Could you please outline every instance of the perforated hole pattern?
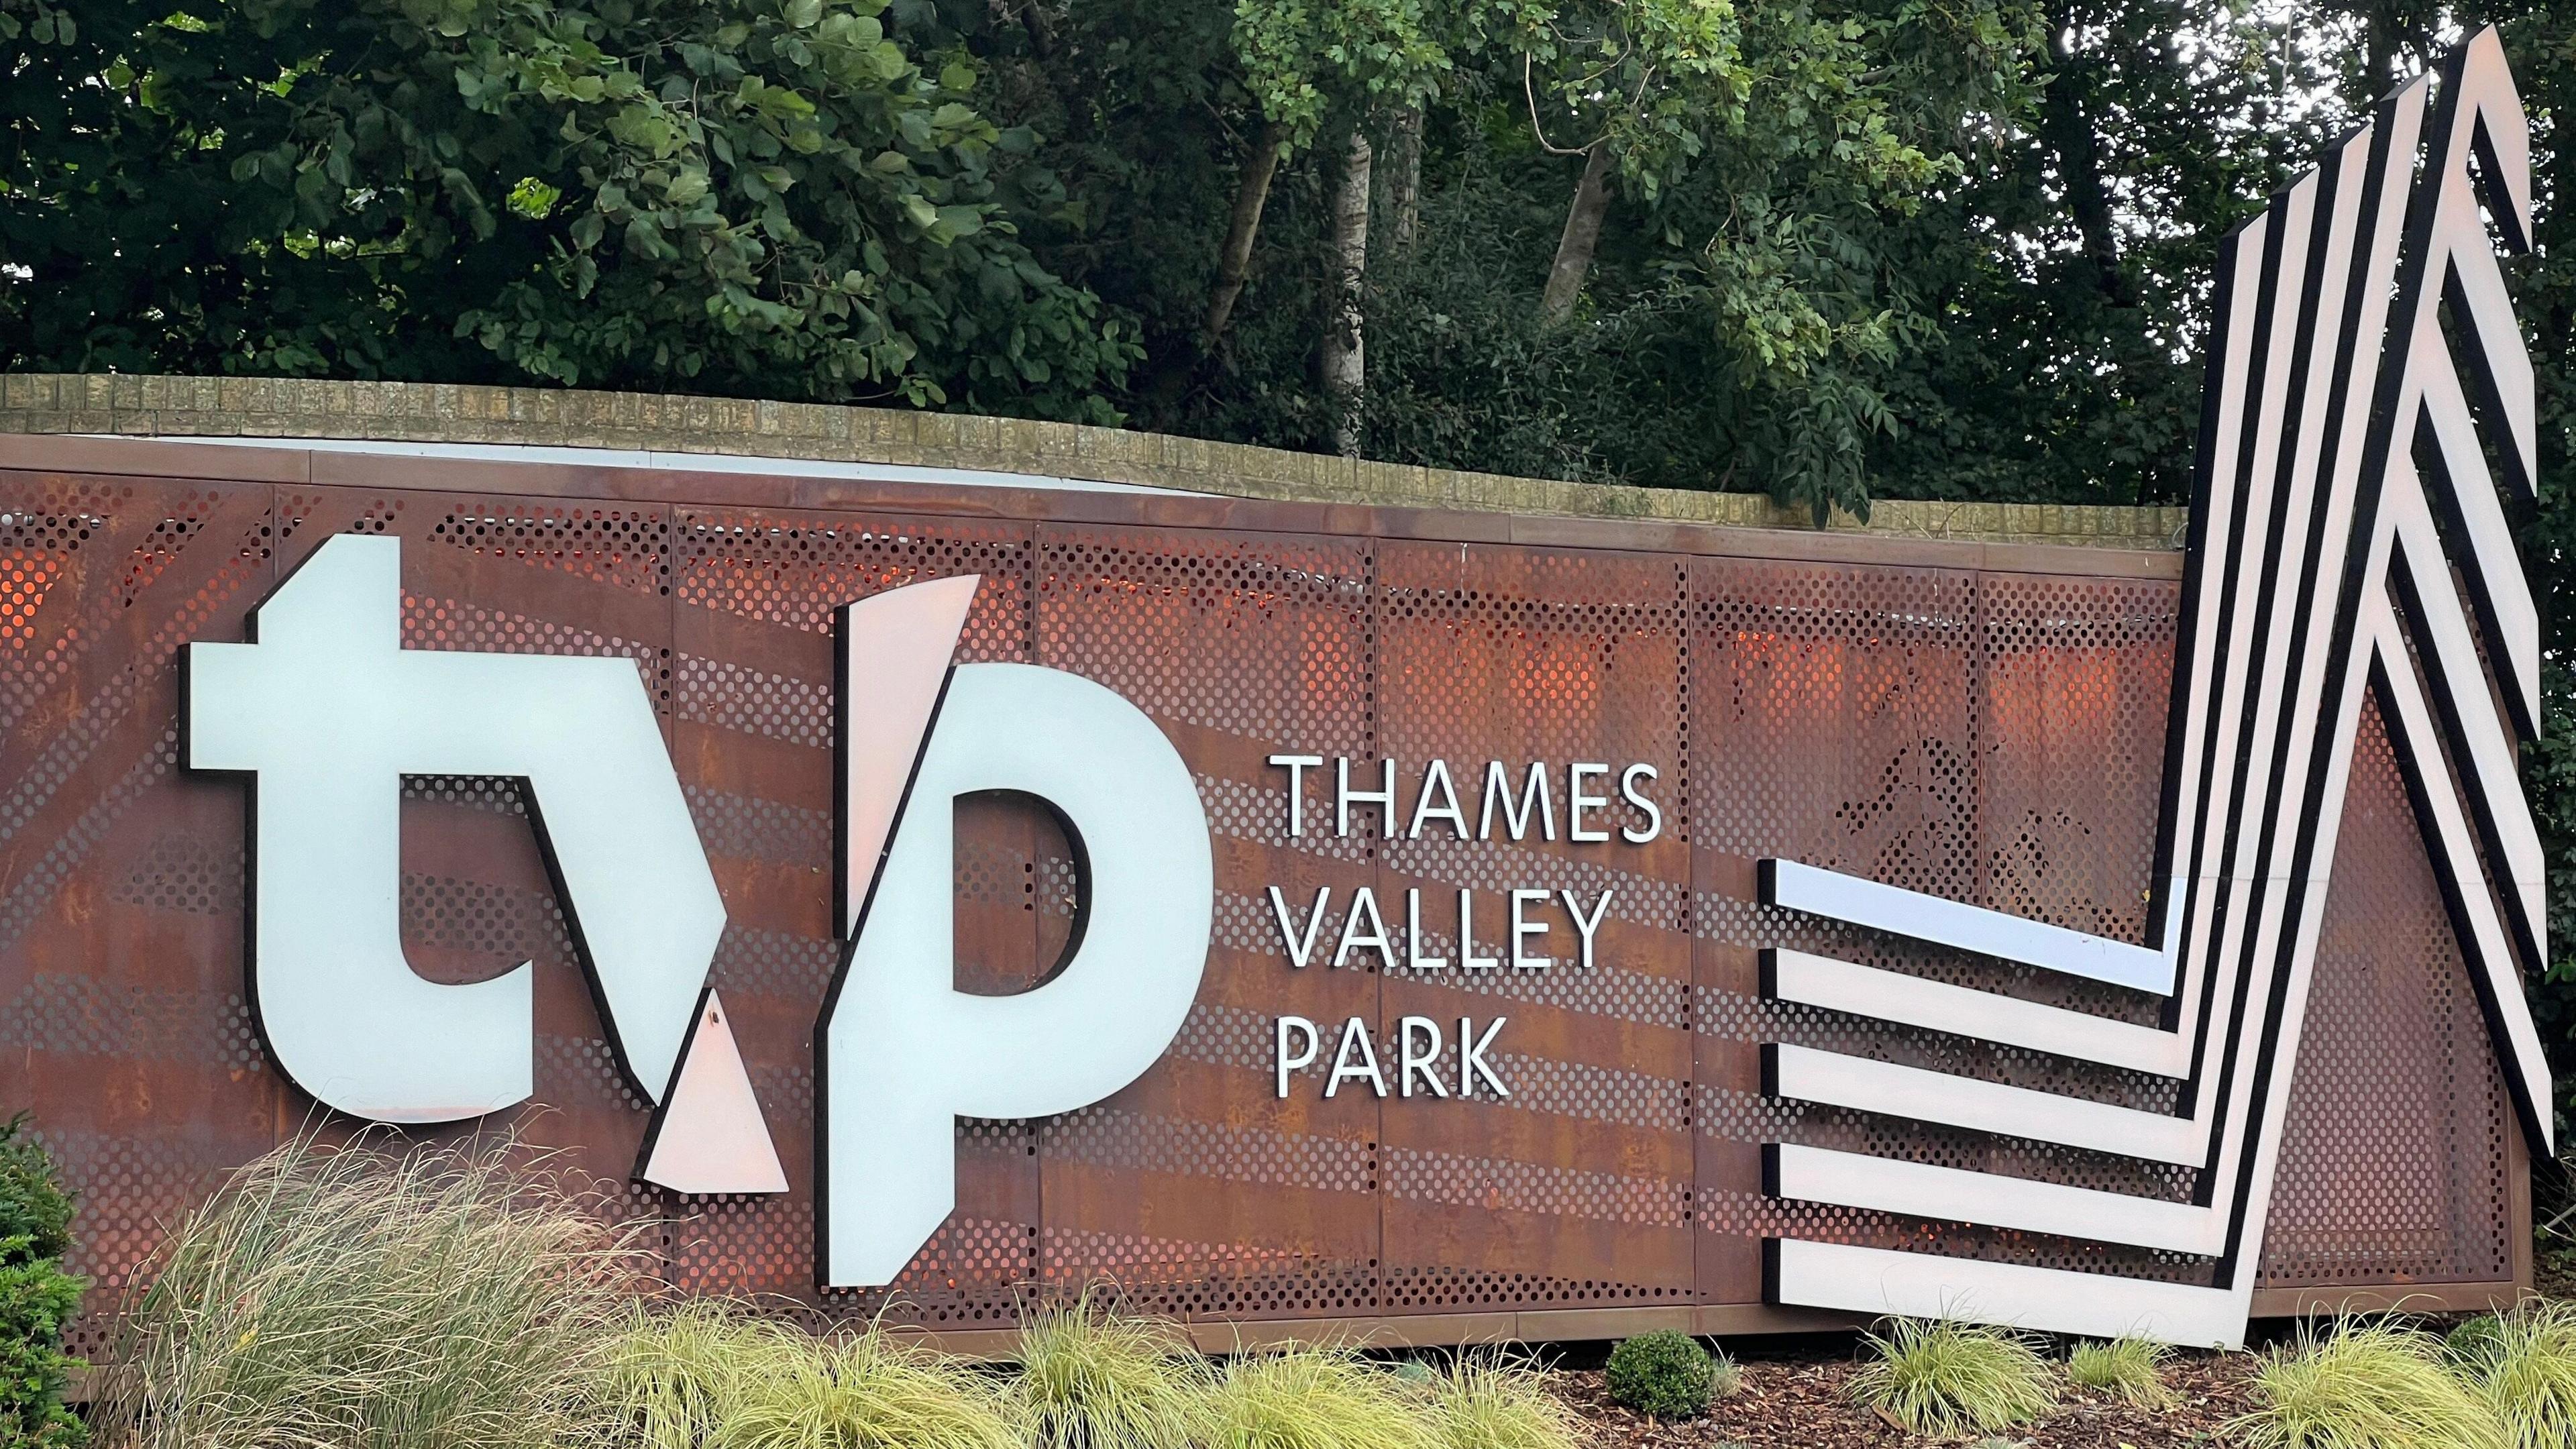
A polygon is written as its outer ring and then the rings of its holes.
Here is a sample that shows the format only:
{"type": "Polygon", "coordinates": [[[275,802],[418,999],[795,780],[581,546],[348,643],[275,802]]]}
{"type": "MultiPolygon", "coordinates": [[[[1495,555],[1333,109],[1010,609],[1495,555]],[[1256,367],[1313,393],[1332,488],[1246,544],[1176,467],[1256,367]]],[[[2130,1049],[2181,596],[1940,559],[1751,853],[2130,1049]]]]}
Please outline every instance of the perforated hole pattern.
{"type": "MultiPolygon", "coordinates": [[[[1001,1327],[1046,1295],[1111,1278],[1142,1308],[1205,1317],[1314,1317],[1754,1300],[1752,1241],[1779,1232],[2206,1282],[2207,1263],[1763,1199],[1751,1147],[1788,1139],[2182,1200],[2192,1174],[1764,1100],[1751,1063],[1760,1041],[1795,1041],[2145,1107],[2170,1106],[2169,1085],[1758,1000],[1752,951],[1783,944],[2131,1019],[2152,1020],[2153,1001],[1786,915],[1750,901],[1751,859],[1779,854],[2093,931],[2138,936],[2152,840],[2176,588],[2132,580],[854,513],[799,513],[0,475],[0,1105],[28,1105],[82,1203],[75,1267],[111,1302],[175,1216],[309,1109],[260,1052],[239,961],[247,870],[240,784],[179,769],[177,651],[188,639],[237,640],[255,599],[325,537],[350,530],[403,537],[408,646],[628,657],[659,708],[731,918],[713,964],[795,1190],[783,1198],[684,1199],[626,1186],[617,1201],[669,1222],[654,1238],[665,1274],[692,1291],[786,1295],[808,1317],[1001,1327]],[[837,605],[918,580],[972,573],[984,578],[959,656],[1065,667],[1119,689],[1166,728],[1195,773],[1219,849],[1217,922],[1203,994],[1164,1064],[1104,1104],[1041,1122],[959,1122],[959,1209],[889,1290],[813,1293],[810,1032],[839,955],[829,917],[832,622],[837,605]],[[1395,759],[1407,793],[1435,754],[1466,781],[1489,759],[1654,763],[1668,830],[1654,847],[1384,840],[1366,809],[1353,836],[1285,837],[1274,752],[1395,759]],[[1444,978],[1287,964],[1263,891],[1291,896],[1611,889],[1596,967],[1444,978]],[[1320,1020],[1509,1016],[1493,1057],[1515,1093],[1504,1103],[1322,1097],[1319,1070],[1272,1095],[1270,1020],[1289,1010],[1320,1020]]],[[[2266,1285],[2493,1279],[2507,1273],[2507,1115],[2489,1049],[2384,740],[2365,730],[2261,1269],[2266,1285]]],[[[622,1182],[644,1122],[572,966],[574,947],[511,781],[405,780],[404,943],[424,975],[459,982],[539,963],[538,1109],[508,1124],[622,1182]]],[[[1072,923],[1073,866],[1051,821],[1003,801],[960,806],[959,979],[969,990],[1016,990],[1057,958],[1072,923]]],[[[1307,819],[1329,819],[1329,782],[1309,781],[1307,819]]]]}

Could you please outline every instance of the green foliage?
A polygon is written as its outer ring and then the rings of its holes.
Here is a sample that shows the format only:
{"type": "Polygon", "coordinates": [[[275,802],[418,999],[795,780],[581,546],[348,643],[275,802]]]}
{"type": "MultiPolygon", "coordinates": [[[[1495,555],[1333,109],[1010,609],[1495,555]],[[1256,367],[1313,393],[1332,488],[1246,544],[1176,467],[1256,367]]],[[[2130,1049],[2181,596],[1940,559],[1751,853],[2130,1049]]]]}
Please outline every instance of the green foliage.
{"type": "Polygon", "coordinates": [[[2170,1355],[2168,1346],[2139,1338],[2123,1338],[2107,1342],[2089,1341],[2076,1344],[2069,1355],[2068,1374],[2072,1381],[2084,1387],[2105,1391],[2138,1407],[2153,1409],[2169,1406],[2175,1397],[2162,1378],[2162,1365],[2170,1355]]]}
{"type": "Polygon", "coordinates": [[[2483,1313],[2464,1319],[2443,1335],[2442,1356],[2445,1363],[2455,1371],[2471,1377],[2481,1375],[2499,1356],[2504,1340],[2504,1323],[2499,1313],[2483,1313]]]}
{"type": "Polygon", "coordinates": [[[1302,1348],[1272,1353],[1242,1353],[1228,1363],[1207,1395],[1209,1419],[1205,1449],[1442,1449],[1442,1426],[1405,1380],[1346,1350],[1302,1348]]]}
{"type": "Polygon", "coordinates": [[[1002,1385],[953,1361],[898,1342],[879,1329],[844,1338],[818,1338],[790,1325],[749,1316],[734,1305],[699,1303],[664,1312],[639,1314],[612,1350],[606,1404],[608,1438],[622,1449],[1018,1449],[1027,1442],[1020,1406],[1002,1385]]]}
{"type": "Polygon", "coordinates": [[[72,1449],[86,1439],[82,1424],[61,1401],[70,1373],[82,1365],[61,1351],[64,1331],[78,1308],[84,1283],[61,1270],[60,1258],[68,1249],[72,1202],[55,1181],[53,1164],[41,1146],[23,1136],[23,1113],[0,1125],[0,1449],[72,1449]]]}
{"type": "Polygon", "coordinates": [[[1451,6],[1416,0],[1235,0],[1234,44],[1244,69],[1244,78],[1264,117],[1285,127],[1292,145],[1311,141],[1336,90],[1365,99],[1410,104],[1427,94],[1452,65],[1440,22],[1456,18],[1451,6]]]}
{"type": "Polygon", "coordinates": [[[1046,1449],[1194,1449],[1207,1429],[1209,1373],[1173,1324],[1119,1313],[1089,1292],[1071,1306],[1044,1308],[1031,1317],[1018,1337],[1019,1390],[1033,1418],[1037,1440],[1046,1449]]]}
{"type": "Polygon", "coordinates": [[[1860,1402],[1885,1411],[1915,1433],[1940,1437],[1999,1430],[2036,1419],[2055,1403],[2049,1370],[2032,1339],[2008,1329],[1949,1320],[1895,1319],[1886,1333],[1866,1336],[1869,1360],[1850,1382],[1850,1393],[1860,1402]]]}
{"type": "Polygon", "coordinates": [[[886,399],[1112,420],[1104,398],[1136,355],[1132,336],[1089,295],[1054,278],[1017,237],[1017,215],[1053,183],[1025,165],[1036,138],[977,109],[982,72],[962,47],[924,49],[885,0],[218,0],[176,12],[131,0],[97,0],[76,31],[9,43],[0,92],[26,123],[0,168],[0,245],[26,276],[0,288],[8,366],[522,381],[839,400],[886,399]]]}
{"type": "Polygon", "coordinates": [[[74,1203],[58,1182],[52,1161],[43,1148],[24,1134],[27,1117],[23,1112],[0,1125],[0,1240],[24,1242],[16,1254],[31,1258],[60,1258],[68,1252],[74,1203]]]}
{"type": "MultiPolygon", "coordinates": [[[[1382,182],[1368,257],[1360,450],[1393,461],[1667,487],[1766,491],[1822,517],[1884,496],[2105,503],[2180,501],[2189,487],[2214,244],[2463,25],[2498,19],[2535,119],[2540,251],[2510,268],[2539,371],[2543,497],[2523,533],[2547,629],[2547,719],[2527,776],[2547,846],[2554,942],[2576,943],[2576,617],[2567,441],[2576,399],[2576,209],[2546,204],[2561,184],[2550,119],[2576,109],[2576,7],[2549,3],[2206,6],[2179,0],[1185,0],[1014,0],[189,0],[0,0],[0,102],[17,121],[0,159],[0,367],[505,381],[917,405],[1095,421],[1300,449],[1328,446],[1340,410],[1316,377],[1337,147],[1305,142],[1358,127],[1377,139],[1382,182]],[[1289,137],[1227,344],[1211,356],[1199,337],[1239,181],[1282,129],[1289,137]],[[1542,328],[1537,305],[1584,161],[1596,143],[1616,161],[1599,245],[1569,324],[1542,328]],[[1400,162],[1392,127],[1419,113],[1421,146],[1400,162]]],[[[2576,1090],[2576,944],[2533,990],[2559,1076],[2576,1090]]]]}
{"type": "Polygon", "coordinates": [[[901,1345],[879,1330],[822,1346],[775,1378],[752,1385],[739,1401],[721,1442],[744,1449],[1016,1449],[1027,1442],[1012,1401],[923,1349],[901,1345]]]}
{"type": "Polygon", "coordinates": [[[1565,151],[1606,145],[1649,200],[1727,133],[1742,128],[1756,78],[1744,59],[1742,23],[1731,0],[1645,0],[1631,4],[1578,0],[1503,0],[1514,48],[1544,81],[1551,105],[1543,116],[1533,93],[1531,123],[1543,143],[1565,151]],[[1573,128],[1570,134],[1550,136],[1551,119],[1573,128]]]}
{"type": "Polygon", "coordinates": [[[1548,1392],[1538,1364],[1497,1351],[1459,1352],[1433,1384],[1435,1418],[1440,1449],[1575,1449],[1581,1438],[1580,1420],[1564,1402],[1548,1392]]]}
{"type": "Polygon", "coordinates": [[[103,1440],[126,1449],[325,1444],[353,1449],[558,1449],[594,1424],[603,1361],[621,1326],[636,1272],[623,1235],[511,1145],[419,1148],[398,1157],[298,1140],[241,1170],[208,1202],[182,1221],[136,1280],[151,1285],[127,1301],[98,1408],[103,1440]]]}
{"type": "Polygon", "coordinates": [[[1739,1374],[1731,1360],[1712,1354],[1693,1337],[1673,1330],[1659,1330],[1624,1340],[1614,1348],[1606,1364],[1605,1385],[1613,1401],[1632,1410],[1665,1419],[1693,1418],[1705,1413],[1713,1397],[1733,1390],[1739,1374]]]}
{"type": "Polygon", "coordinates": [[[2345,1322],[2323,1336],[2303,1331],[2296,1344],[2268,1355],[2254,1377],[2261,1406],[2229,1425],[2247,1449],[2505,1449],[2507,1434],[2490,1405],[2441,1363],[2441,1343],[2427,1334],[2386,1323],[2345,1322]]]}
{"type": "Polygon", "coordinates": [[[2504,1315],[2479,1315],[2453,1328],[2443,1341],[2443,1354],[2457,1373],[2469,1381],[2503,1427],[2511,1449],[2560,1449],[2576,1440],[2576,1304],[2531,1299],[2504,1315]]]}

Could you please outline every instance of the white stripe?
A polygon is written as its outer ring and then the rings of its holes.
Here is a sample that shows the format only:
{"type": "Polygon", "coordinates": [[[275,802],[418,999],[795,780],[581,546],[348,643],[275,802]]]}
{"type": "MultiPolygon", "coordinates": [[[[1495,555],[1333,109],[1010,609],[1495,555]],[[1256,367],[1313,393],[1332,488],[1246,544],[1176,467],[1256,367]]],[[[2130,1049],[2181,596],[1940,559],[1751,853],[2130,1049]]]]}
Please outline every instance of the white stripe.
{"type": "Polygon", "coordinates": [[[2469,828],[2446,772],[2431,767],[2440,759],[2438,738],[2387,601],[2380,599],[2365,622],[2391,666],[2386,670],[2394,716],[2423,780],[2425,799],[2429,802],[2437,841],[2427,842],[2447,861],[2446,868],[2460,885],[2473,938],[2460,944],[2472,951],[2486,975],[2519,1072],[2519,1092],[2546,1134],[2551,1131],[2551,1078],[2525,999],[2516,960],[2507,944],[2479,863],[2469,828]]]}
{"type": "Polygon", "coordinates": [[[2546,863],[2542,845],[2519,775],[2515,747],[2492,700],[2461,600],[2421,493],[2421,484],[2409,468],[2392,480],[2387,505],[2395,516],[2400,560],[2412,578],[2421,607],[2415,612],[2416,644],[2438,665],[2444,689],[2458,696],[2452,702],[2466,736],[2469,781],[2492,812],[2501,841],[2507,882],[2534,940],[2546,940],[2546,863]]]}
{"type": "MultiPolygon", "coordinates": [[[[2508,688],[2517,692],[2529,718],[2538,718],[2539,668],[2537,611],[2474,424],[2435,314],[2427,311],[2411,364],[2427,414],[2433,422],[2443,463],[2467,537],[2460,541],[2471,556],[2455,560],[2465,570],[2471,570],[2494,608],[2503,638],[2492,641],[2498,654],[2494,661],[2508,688]]],[[[2391,470],[2395,473],[2397,455],[2412,444],[2412,413],[2401,410],[2405,426],[2392,445],[2391,470]]]]}
{"type": "Polygon", "coordinates": [[[1787,949],[1770,952],[1775,996],[1779,999],[2178,1079],[2187,1074],[2188,1042],[2172,1032],[1787,949]]]}
{"type": "Polygon", "coordinates": [[[1993,1174],[1791,1144],[1774,1146],[1779,1197],[2214,1257],[2223,1247],[2227,1219],[2211,1208],[1993,1174]]]}
{"type": "Polygon", "coordinates": [[[1875,1315],[1972,1318],[2040,1331],[2104,1338],[2139,1336],[2169,1342],[2225,1348],[2241,1347],[2250,1299],[2249,1293],[1916,1253],[1786,1239],[1774,1242],[1780,1303],[1875,1315]]]}
{"type": "Polygon", "coordinates": [[[1849,923],[2157,994],[2171,993],[2173,962],[2162,952],[1785,860],[1767,861],[1773,872],[1774,891],[1771,903],[1849,923]]]}
{"type": "Polygon", "coordinates": [[[2206,1157],[2205,1136],[2192,1120],[1787,1044],[1774,1044],[1777,1096],[2156,1161],[2198,1166],[2206,1157]]]}

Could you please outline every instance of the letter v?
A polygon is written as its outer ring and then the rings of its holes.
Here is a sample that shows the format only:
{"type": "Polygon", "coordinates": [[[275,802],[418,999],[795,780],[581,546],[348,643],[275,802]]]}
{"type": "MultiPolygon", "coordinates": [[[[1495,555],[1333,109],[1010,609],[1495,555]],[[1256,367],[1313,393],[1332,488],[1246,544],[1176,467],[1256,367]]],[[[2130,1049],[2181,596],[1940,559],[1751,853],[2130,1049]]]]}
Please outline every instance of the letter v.
{"type": "Polygon", "coordinates": [[[1320,923],[1328,906],[1331,891],[1330,887],[1320,887],[1301,938],[1291,924],[1290,911],[1279,888],[1273,885],[1268,888],[1268,896],[1275,920],[1294,967],[1303,968],[1309,964],[1314,948],[1320,923]]]}

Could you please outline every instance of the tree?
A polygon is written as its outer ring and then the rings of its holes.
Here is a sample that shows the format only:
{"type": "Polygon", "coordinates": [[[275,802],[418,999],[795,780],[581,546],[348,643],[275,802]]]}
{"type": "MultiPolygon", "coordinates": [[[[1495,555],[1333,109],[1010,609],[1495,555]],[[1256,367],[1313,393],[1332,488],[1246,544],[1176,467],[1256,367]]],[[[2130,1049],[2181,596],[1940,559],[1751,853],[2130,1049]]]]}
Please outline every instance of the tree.
{"type": "Polygon", "coordinates": [[[1566,0],[1523,0],[1511,13],[1531,131],[1545,152],[1584,158],[1541,298],[1541,320],[1551,328],[1568,322],[1591,267],[1609,201],[1613,167],[1629,172],[1650,201],[1666,179],[1708,148],[1713,137],[1741,125],[1751,76],[1742,63],[1736,12],[1729,0],[1566,0]],[[1571,126],[1581,138],[1551,139],[1551,122],[1571,126]]]}
{"type": "MultiPolygon", "coordinates": [[[[1337,89],[1367,104],[1390,100],[1407,107],[1419,103],[1451,61],[1422,0],[1236,0],[1233,43],[1261,116],[1261,131],[1243,170],[1221,251],[1218,289],[1211,301],[1207,331],[1212,346],[1223,337],[1246,278],[1254,240],[1277,166],[1292,150],[1312,142],[1337,89]]],[[[1368,169],[1364,158],[1359,168],[1364,188],[1368,169]]]]}
{"type": "Polygon", "coordinates": [[[1047,184],[1025,166],[1036,141],[975,108],[980,71],[963,49],[923,55],[882,0],[227,0],[176,9],[100,0],[72,15],[37,0],[0,0],[11,62],[0,76],[11,144],[0,164],[0,241],[16,280],[0,288],[9,366],[493,380],[947,405],[1102,420],[1137,351],[1131,328],[1043,266],[1016,234],[1029,199],[1047,184]]]}
{"type": "Polygon", "coordinates": [[[2335,100],[2329,45],[2309,54],[2255,16],[2171,0],[2049,0],[2046,59],[2035,125],[1997,132],[1978,167],[1938,205],[1939,224],[1957,230],[1965,244],[1933,254],[1921,278],[1943,321],[1914,366],[1893,376],[1889,402],[1906,427],[1873,443],[1873,472],[1881,488],[1904,496],[2118,503],[2180,502],[2187,498],[2201,378],[2200,343],[2219,238],[2263,206],[2270,191],[2312,160],[2350,109],[2335,100]],[[2281,105],[2284,95],[2307,97],[2295,112],[2281,105]]]}

